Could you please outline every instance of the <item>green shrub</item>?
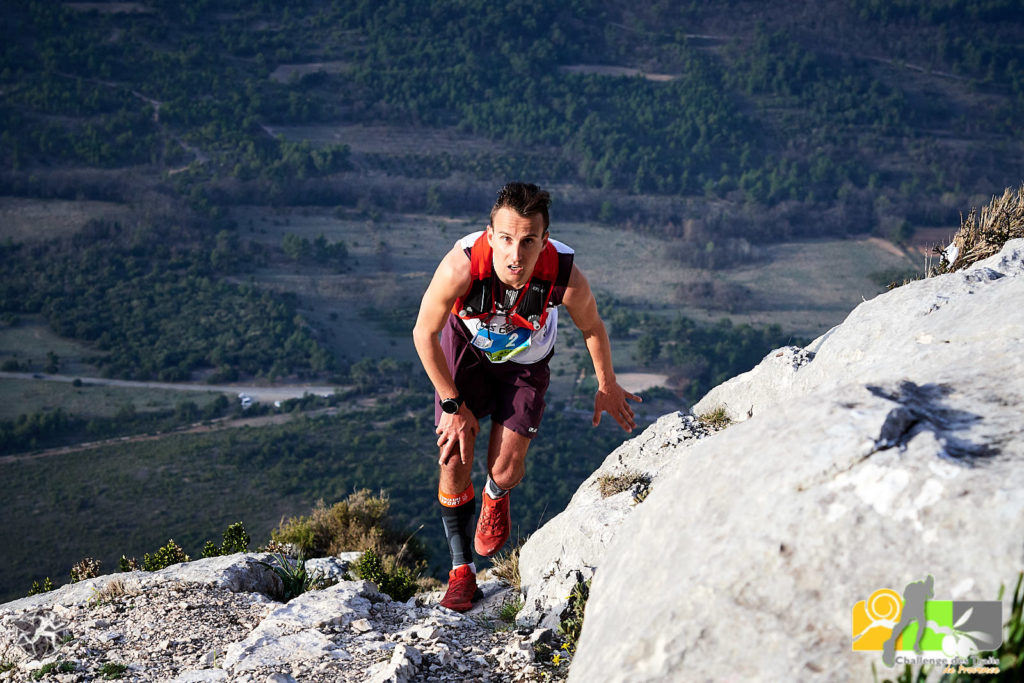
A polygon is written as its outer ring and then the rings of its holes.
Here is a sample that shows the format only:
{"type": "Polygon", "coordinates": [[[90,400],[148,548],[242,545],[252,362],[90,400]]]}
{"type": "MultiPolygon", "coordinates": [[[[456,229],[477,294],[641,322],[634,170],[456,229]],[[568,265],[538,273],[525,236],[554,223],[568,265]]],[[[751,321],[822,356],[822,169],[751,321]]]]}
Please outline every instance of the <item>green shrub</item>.
{"type": "Polygon", "coordinates": [[[720,406],[702,414],[697,417],[700,422],[713,429],[720,430],[728,426],[732,421],[724,407],[720,406]]]}
{"type": "Polygon", "coordinates": [[[296,597],[311,590],[318,590],[326,587],[332,583],[318,571],[311,574],[307,571],[304,558],[300,556],[294,563],[283,554],[274,554],[275,564],[259,561],[258,563],[270,569],[281,579],[282,585],[281,593],[275,597],[283,602],[287,602],[296,597]]]}
{"type": "Polygon", "coordinates": [[[74,663],[67,661],[59,660],[45,664],[38,670],[31,675],[32,679],[37,681],[51,673],[69,673],[75,671],[75,667],[74,663]]]}
{"type": "Polygon", "coordinates": [[[98,669],[103,678],[107,680],[120,679],[127,670],[128,669],[127,665],[113,662],[106,662],[98,669]]]}
{"type": "Polygon", "coordinates": [[[523,607],[525,603],[522,597],[518,597],[513,600],[504,602],[499,609],[498,614],[499,619],[504,622],[510,624],[515,622],[516,617],[523,607]]]}
{"type": "Polygon", "coordinates": [[[390,558],[381,558],[373,549],[367,549],[360,557],[354,568],[354,572],[359,578],[374,582],[380,591],[387,594],[397,601],[404,602],[416,594],[418,588],[416,578],[413,573],[390,558]]]}
{"type": "Polygon", "coordinates": [[[55,587],[50,577],[46,577],[41,585],[38,581],[33,581],[28,594],[30,596],[54,590],[55,587]]]}
{"type": "Polygon", "coordinates": [[[173,539],[169,539],[168,544],[156,551],[152,556],[148,553],[144,554],[143,565],[143,569],[150,572],[159,570],[171,565],[189,561],[190,559],[183,549],[174,542],[173,539]]]}
{"type": "Polygon", "coordinates": [[[564,641],[562,649],[567,651],[570,656],[575,653],[583,624],[585,607],[589,597],[589,591],[592,580],[583,581],[581,575],[577,574],[577,581],[570,593],[567,605],[561,616],[558,631],[564,641]]]}
{"type": "Polygon", "coordinates": [[[202,557],[204,558],[227,555],[242,552],[246,552],[251,541],[251,537],[246,531],[242,522],[237,522],[227,527],[222,536],[223,541],[220,547],[208,540],[205,544],[202,551],[202,557]]]}
{"type": "Polygon", "coordinates": [[[309,517],[295,517],[284,520],[272,533],[272,539],[275,543],[292,545],[297,553],[307,557],[319,557],[337,555],[343,552],[373,550],[380,556],[389,555],[405,557],[406,565],[412,567],[423,561],[426,554],[422,544],[405,533],[393,528],[389,518],[390,502],[384,492],[375,496],[367,489],[361,489],[329,508],[320,500],[309,517]]]}

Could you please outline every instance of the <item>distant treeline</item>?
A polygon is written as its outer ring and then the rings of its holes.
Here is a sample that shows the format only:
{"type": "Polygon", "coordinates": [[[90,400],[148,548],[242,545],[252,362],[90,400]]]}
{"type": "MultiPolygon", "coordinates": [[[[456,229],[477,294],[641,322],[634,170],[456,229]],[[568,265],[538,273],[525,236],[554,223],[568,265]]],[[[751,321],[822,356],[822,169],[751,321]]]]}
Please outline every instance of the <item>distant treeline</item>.
{"type": "Polygon", "coordinates": [[[116,223],[94,221],[68,241],[54,240],[34,247],[12,244],[0,247],[0,262],[6,275],[0,285],[0,313],[42,313],[54,331],[63,336],[91,342],[107,354],[97,358],[105,376],[168,381],[188,380],[196,369],[213,369],[210,382],[235,380],[243,376],[323,375],[335,369],[335,358],[318,343],[296,314],[294,296],[282,295],[250,285],[232,284],[221,278],[226,274],[244,269],[245,265],[266,257],[261,253],[244,251],[233,233],[223,229],[210,239],[169,223],[128,228],[116,223]]]}
{"type": "MultiPolygon", "coordinates": [[[[354,168],[353,154],[343,145],[314,146],[273,137],[266,126],[332,122],[452,127],[497,142],[503,151],[429,150],[358,155],[358,170],[429,180],[529,177],[545,184],[577,183],[606,190],[730,201],[768,207],[794,202],[843,210],[882,192],[888,200],[868,210],[896,216],[879,230],[893,236],[900,222],[931,213],[937,196],[990,190],[989,169],[1002,167],[1015,180],[1013,150],[993,148],[1004,162],[995,164],[986,150],[932,145],[935,133],[1021,137],[1020,111],[1024,102],[1024,54],[1014,0],[950,0],[939,3],[836,1],[823,8],[861,32],[883,31],[894,55],[923,55],[926,68],[947,69],[999,97],[970,116],[958,114],[957,105],[902,88],[899,79],[880,75],[878,59],[823,50],[795,29],[754,25],[712,51],[686,35],[714,12],[740,12],[741,2],[717,10],[702,3],[640,3],[628,10],[606,0],[526,1],[511,6],[477,0],[271,3],[222,0],[148,2],[153,13],[80,12],[58,3],[11,0],[2,11],[12,39],[1,48],[0,165],[17,171],[64,164],[106,167],[151,163],[174,169],[195,161],[173,181],[197,206],[216,205],[221,198],[290,204],[311,193],[306,181],[354,168]],[[666,81],[567,72],[563,67],[579,64],[640,66],[674,76],[666,81]],[[326,61],[342,66],[279,83],[268,76],[280,64],[326,61]],[[919,23],[928,30],[927,50],[914,40],[919,23]],[[910,163],[892,164],[893,153],[910,163]]],[[[830,218],[813,222],[814,234],[843,233],[859,222],[830,218]]],[[[390,202],[444,211],[446,206],[405,185],[418,196],[390,202]]],[[[620,218],[613,206],[604,217],[620,218]]]]}

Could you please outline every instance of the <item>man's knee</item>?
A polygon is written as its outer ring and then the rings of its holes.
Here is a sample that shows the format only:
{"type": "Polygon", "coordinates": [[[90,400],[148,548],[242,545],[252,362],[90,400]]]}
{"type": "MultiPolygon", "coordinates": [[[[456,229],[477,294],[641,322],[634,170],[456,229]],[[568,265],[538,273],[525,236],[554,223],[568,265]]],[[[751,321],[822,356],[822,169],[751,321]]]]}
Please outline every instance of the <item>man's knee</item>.
{"type": "Polygon", "coordinates": [[[525,457],[520,458],[509,458],[505,459],[499,458],[491,469],[490,476],[497,486],[504,489],[511,489],[518,485],[525,475],[525,457]]]}

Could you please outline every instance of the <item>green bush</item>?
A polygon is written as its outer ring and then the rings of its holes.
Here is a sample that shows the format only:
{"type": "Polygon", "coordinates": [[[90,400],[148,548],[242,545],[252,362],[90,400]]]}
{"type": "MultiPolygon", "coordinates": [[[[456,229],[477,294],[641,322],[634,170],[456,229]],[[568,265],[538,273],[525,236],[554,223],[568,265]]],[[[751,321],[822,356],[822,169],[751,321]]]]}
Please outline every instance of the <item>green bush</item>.
{"type": "Polygon", "coordinates": [[[246,531],[242,522],[238,522],[229,525],[222,535],[223,541],[220,547],[208,540],[204,545],[201,556],[204,558],[227,555],[246,552],[251,541],[251,537],[246,531]]]}
{"type": "Polygon", "coordinates": [[[387,594],[397,601],[404,602],[417,593],[417,584],[416,577],[407,569],[398,564],[391,558],[382,558],[372,549],[365,550],[354,568],[354,572],[359,578],[370,581],[376,584],[380,591],[387,594]]]}
{"type": "Polygon", "coordinates": [[[69,673],[75,671],[75,664],[69,661],[59,660],[42,665],[43,666],[31,675],[32,679],[37,681],[51,673],[69,673]]]}
{"type": "Polygon", "coordinates": [[[272,540],[280,544],[291,544],[298,554],[308,557],[319,557],[337,555],[343,552],[373,550],[380,556],[391,555],[407,558],[406,565],[412,567],[425,560],[425,550],[419,541],[394,528],[390,520],[390,501],[385,493],[374,495],[367,489],[361,489],[329,508],[320,500],[309,517],[295,517],[284,520],[272,533],[272,540]]]}
{"type": "Polygon", "coordinates": [[[55,587],[50,577],[45,577],[42,584],[37,581],[33,581],[28,594],[30,596],[54,590],[55,587]]]}
{"type": "Polygon", "coordinates": [[[135,557],[128,559],[123,553],[119,560],[119,572],[139,571],[141,568],[139,562],[135,557]]]}
{"type": "Polygon", "coordinates": [[[169,539],[167,544],[159,549],[152,555],[145,553],[143,561],[143,569],[150,572],[159,570],[171,565],[189,561],[189,557],[180,546],[175,543],[173,539],[169,539]]]}

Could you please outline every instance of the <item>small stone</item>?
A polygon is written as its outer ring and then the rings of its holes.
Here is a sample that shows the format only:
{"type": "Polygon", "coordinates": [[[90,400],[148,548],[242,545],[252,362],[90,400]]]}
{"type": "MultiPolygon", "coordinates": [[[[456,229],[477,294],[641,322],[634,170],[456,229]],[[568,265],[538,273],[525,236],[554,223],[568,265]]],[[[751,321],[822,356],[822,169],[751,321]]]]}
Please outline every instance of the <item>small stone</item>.
{"type": "Polygon", "coordinates": [[[369,621],[366,619],[358,619],[353,621],[351,625],[352,629],[358,633],[365,633],[371,631],[373,628],[369,621]]]}
{"type": "Polygon", "coordinates": [[[297,683],[296,679],[290,675],[279,672],[270,674],[265,680],[265,683],[297,683]]]}
{"type": "Polygon", "coordinates": [[[396,646],[391,658],[391,662],[396,663],[400,663],[404,659],[409,661],[416,665],[420,664],[422,660],[422,654],[417,648],[403,644],[400,644],[396,646]]]}
{"type": "Polygon", "coordinates": [[[431,640],[437,638],[440,634],[440,630],[435,626],[427,625],[414,630],[415,635],[422,640],[431,640]]]}
{"type": "Polygon", "coordinates": [[[553,630],[549,628],[540,628],[531,633],[528,638],[528,642],[532,644],[550,644],[553,638],[553,630]]]}

